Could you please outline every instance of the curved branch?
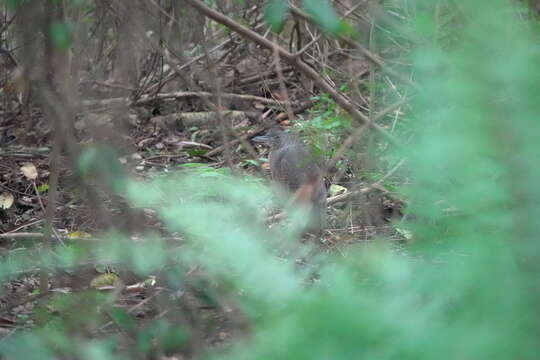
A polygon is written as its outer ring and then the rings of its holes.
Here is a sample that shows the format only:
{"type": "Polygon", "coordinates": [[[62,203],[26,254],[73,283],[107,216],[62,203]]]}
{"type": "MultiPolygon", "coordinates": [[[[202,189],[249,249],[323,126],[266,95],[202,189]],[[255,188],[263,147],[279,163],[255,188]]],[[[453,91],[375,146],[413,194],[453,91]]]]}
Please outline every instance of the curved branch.
{"type": "Polygon", "coordinates": [[[281,58],[315,83],[320,89],[329,94],[338,105],[351,115],[352,118],[362,124],[368,125],[375,130],[388,141],[395,145],[399,145],[395,138],[387,132],[380,126],[370,120],[367,116],[362,113],[338,91],[321,77],[315,70],[302,61],[296,56],[278,45],[228,17],[221,13],[209,7],[202,0],[185,0],[185,2],[209,18],[229,28],[245,38],[256,43],[260,46],[272,51],[276,51],[281,58]]]}

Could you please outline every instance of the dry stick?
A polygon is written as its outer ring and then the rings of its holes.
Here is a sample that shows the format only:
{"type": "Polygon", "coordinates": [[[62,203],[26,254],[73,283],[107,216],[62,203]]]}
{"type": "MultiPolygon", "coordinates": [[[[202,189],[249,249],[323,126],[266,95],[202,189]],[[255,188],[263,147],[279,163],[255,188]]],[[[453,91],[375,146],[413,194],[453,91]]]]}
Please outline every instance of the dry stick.
{"type": "Polygon", "coordinates": [[[400,146],[397,140],[380,126],[371,122],[369,118],[363,114],[339,92],[319,76],[315,70],[305,63],[301,61],[291,53],[276,44],[244,26],[239,24],[228,17],[220,13],[209,7],[200,0],[184,0],[190,5],[208,17],[238,33],[244,37],[271,51],[276,49],[280,57],[286,61],[318,85],[320,89],[329,94],[337,104],[350,114],[352,118],[362,124],[368,124],[389,142],[396,146],[400,146]]]}
{"type": "MultiPolygon", "coordinates": [[[[57,128],[55,132],[54,145],[51,155],[50,172],[48,199],[48,205],[45,211],[45,226],[43,236],[47,244],[45,248],[49,249],[52,244],[52,234],[55,233],[53,220],[56,210],[57,191],[59,174],[61,141],[61,131],[57,128]]],[[[49,282],[48,270],[46,266],[42,265],[40,277],[40,293],[48,293],[48,280],[49,282]]],[[[65,246],[64,242],[57,236],[58,241],[65,246]]],[[[37,195],[39,199],[39,194],[36,187],[37,195]]]]}
{"type": "MultiPolygon", "coordinates": [[[[41,196],[37,187],[35,180],[32,179],[31,181],[35,192],[38,199],[38,204],[39,202],[40,207],[44,214],[48,214],[48,210],[49,208],[46,209],[41,198],[41,196]]],[[[54,228],[54,227],[51,226],[51,231],[55,238],[64,246],[65,246],[65,244],[59,235],[54,228]]],[[[49,200],[51,200],[51,192],[49,192],[49,200]]],[[[52,156],[54,157],[56,155],[54,151],[53,150],[52,156]]],[[[53,175],[51,171],[51,179],[53,175]]],[[[47,215],[45,219],[48,219],[47,215]]],[[[53,158],[53,162],[54,162],[54,158],[53,158]]],[[[46,225],[47,227],[47,223],[46,221],[46,225]]]]}
{"type": "Polygon", "coordinates": [[[109,88],[114,89],[119,89],[128,91],[132,92],[137,90],[136,88],[121,84],[113,83],[106,82],[97,80],[93,80],[89,79],[91,80],[85,80],[81,81],[81,84],[89,83],[91,84],[95,84],[100,86],[109,88]]]}
{"type": "MultiPolygon", "coordinates": [[[[207,101],[217,112],[219,123],[219,128],[221,133],[222,141],[225,146],[225,159],[228,166],[231,171],[234,175],[234,165],[232,159],[232,154],[228,139],[227,131],[227,124],[226,124],[223,116],[222,99],[222,93],[220,83],[217,78],[217,75],[215,67],[215,63],[210,59],[207,46],[205,41],[202,41],[201,43],[205,57],[207,67],[210,72],[211,77],[213,85],[214,93],[213,95],[215,96],[217,104],[210,103],[210,100],[207,101]]],[[[203,26],[201,26],[201,37],[204,38],[204,33],[203,26]]]]}
{"type": "MultiPolygon", "coordinates": [[[[253,159],[258,159],[258,155],[251,145],[244,139],[235,132],[232,126],[228,126],[228,124],[223,118],[221,101],[222,97],[222,93],[220,85],[217,79],[217,75],[215,71],[215,64],[211,62],[209,56],[206,56],[207,64],[212,74],[212,78],[214,81],[214,87],[216,91],[217,105],[217,112],[222,136],[222,140],[225,152],[226,160],[230,169],[234,174],[234,165],[232,161],[232,154],[229,140],[227,135],[228,131],[234,135],[248,152],[253,159]]],[[[261,167],[256,167],[256,170],[262,175],[261,167]]],[[[203,48],[206,52],[206,46],[203,42],[203,48]]]]}
{"type": "MultiPolygon", "coordinates": [[[[356,41],[350,38],[343,36],[339,36],[340,40],[344,41],[349,45],[357,49],[361,53],[369,60],[376,65],[381,68],[382,71],[417,89],[417,85],[409,79],[405,77],[401,74],[393,70],[386,65],[382,60],[367,49],[362,46],[356,41]]],[[[311,16],[306,13],[298,8],[290,4],[289,8],[292,14],[299,17],[312,24],[316,25],[316,23],[311,16]]]]}
{"type": "MultiPolygon", "coordinates": [[[[369,89],[369,108],[368,110],[371,121],[375,121],[373,117],[375,105],[375,70],[374,72],[375,64],[370,62],[369,67],[369,80],[370,84],[369,89]]],[[[338,182],[341,178],[346,170],[346,168],[344,167],[333,176],[333,183],[338,182]]],[[[358,139],[361,135],[360,131],[358,134],[354,134],[345,142],[346,148],[343,145],[340,150],[343,150],[343,152],[352,145],[352,141],[347,144],[348,140],[353,138],[353,136],[358,139]]],[[[374,138],[372,133],[368,134],[367,145],[369,151],[373,143],[374,138]]],[[[369,35],[369,41],[370,51],[373,51],[374,40],[373,37],[373,31],[371,31],[369,35]]],[[[368,162],[367,166],[369,167],[372,165],[368,162]]],[[[337,160],[339,159],[337,156],[333,158],[337,160]]],[[[357,87],[354,88],[360,93],[357,87]]],[[[331,165],[334,166],[335,162],[331,165]]],[[[374,23],[372,21],[372,26],[374,23]]],[[[338,151],[339,156],[341,156],[338,151]]],[[[373,27],[370,28],[373,30],[373,27]]],[[[370,160],[368,157],[368,161],[370,160]]]]}
{"type": "MultiPolygon", "coordinates": [[[[369,75],[370,90],[369,91],[369,104],[370,118],[372,118],[375,105],[375,80],[374,63],[371,63],[369,67],[370,72],[369,75]]],[[[369,48],[372,53],[376,46],[374,35],[375,18],[373,19],[371,24],[369,36],[369,48]]]]}
{"type": "MultiPolygon", "coordinates": [[[[154,85],[149,88],[147,92],[151,93],[158,88],[162,88],[165,84],[173,79],[180,74],[180,72],[195,62],[210,54],[231,42],[234,39],[230,38],[219,44],[211,49],[206,53],[200,55],[181,65],[172,68],[173,73],[166,78],[154,85]]],[[[177,20],[166,12],[162,7],[153,0],[150,0],[150,3],[162,13],[165,17],[169,18],[170,21],[177,22],[177,20]]],[[[255,30],[261,28],[264,26],[264,22],[255,26],[255,30]]]]}
{"type": "Polygon", "coordinates": [[[288,117],[291,122],[294,118],[294,114],[292,108],[290,104],[290,99],[285,83],[279,53],[277,46],[277,43],[275,43],[276,47],[275,46],[273,51],[275,66],[282,98],[285,100],[285,106],[288,117]]]}
{"type": "MultiPolygon", "coordinates": [[[[239,137],[233,130],[229,128],[229,130],[238,138],[231,142],[225,141],[225,144],[220,147],[218,151],[214,152],[216,153],[220,152],[226,149],[227,146],[231,146],[236,143],[241,142],[251,155],[256,159],[258,156],[249,143],[245,141],[247,137],[239,137]]],[[[163,52],[162,48],[158,46],[158,45],[151,41],[150,44],[155,50],[159,52],[166,58],[168,62],[172,62],[169,55],[163,52]]],[[[216,106],[211,101],[203,97],[201,100],[210,108],[216,109],[216,106]]],[[[183,80],[194,86],[193,82],[188,78],[184,77],[181,73],[177,73],[183,80]]],[[[153,1],[151,1],[152,4],[160,9],[162,9],[153,1]]],[[[213,155],[209,153],[204,155],[209,158],[213,155]]],[[[177,64],[173,64],[173,68],[175,68],[177,64]]],[[[257,167],[257,171],[261,170],[257,167]]],[[[175,18],[171,20],[176,21],[175,18]]],[[[221,123],[225,123],[222,120],[221,123]]],[[[141,31],[143,35],[144,33],[141,31]]],[[[177,58],[179,57],[175,55],[177,58]]]]}
{"type": "Polygon", "coordinates": [[[12,234],[17,232],[18,231],[27,227],[35,225],[44,221],[43,219],[37,219],[21,225],[3,234],[0,234],[0,236],[6,234],[12,234]]]}
{"type": "MultiPolygon", "coordinates": [[[[82,101],[81,104],[85,107],[108,106],[124,105],[127,106],[137,106],[146,105],[157,100],[177,99],[194,98],[202,98],[200,99],[209,98],[216,96],[210,92],[193,92],[177,91],[179,92],[165,93],[161,93],[153,95],[142,95],[139,99],[132,101],[127,97],[98,100],[92,100],[82,101]]],[[[252,95],[229,93],[222,93],[222,99],[234,99],[252,101],[257,101],[264,104],[280,105],[284,105],[284,101],[279,101],[263,97],[252,95]]]]}
{"type": "MultiPolygon", "coordinates": [[[[60,143],[73,170],[77,167],[76,158],[80,151],[80,146],[75,141],[75,139],[69,127],[75,117],[75,110],[69,102],[61,103],[61,99],[54,91],[49,84],[43,84],[37,88],[36,94],[44,110],[46,116],[53,124],[60,140],[60,143]]],[[[104,213],[104,209],[103,204],[99,201],[100,197],[94,187],[82,182],[83,186],[88,194],[87,197],[90,203],[91,208],[95,209],[101,215],[104,213]]],[[[103,221],[112,226],[110,218],[104,216],[99,216],[103,221]]]]}
{"type": "MultiPolygon", "coordinates": [[[[240,137],[229,142],[229,146],[233,146],[237,144],[242,141],[247,141],[247,140],[264,132],[268,128],[264,127],[263,127],[240,137]]],[[[212,157],[224,151],[225,149],[225,144],[224,144],[205,154],[205,156],[210,157],[212,157]]]]}
{"type": "MultiPolygon", "coordinates": [[[[56,200],[56,187],[58,178],[56,175],[53,179],[53,174],[51,171],[51,177],[50,182],[55,181],[54,187],[51,187],[51,192],[49,192],[49,201],[54,200],[47,209],[45,215],[44,242],[43,247],[45,251],[50,250],[52,244],[51,237],[53,224],[53,220],[56,200]]],[[[41,256],[40,267],[39,286],[40,294],[48,294],[49,274],[49,270],[44,261],[43,256],[41,256]]],[[[46,28],[45,34],[46,34],[44,61],[45,69],[54,69],[52,58],[54,54],[53,47],[48,29],[46,28]]],[[[54,14],[53,5],[48,2],[44,9],[44,26],[49,27],[53,20],[54,14]]],[[[55,129],[53,153],[57,153],[60,154],[60,148],[59,144],[60,138],[60,132],[58,128],[55,129]]],[[[43,72],[42,77],[47,85],[51,84],[53,80],[53,74],[43,72]]],[[[52,163],[50,167],[57,168],[57,156],[51,155],[52,163]]]]}
{"type": "MultiPolygon", "coordinates": [[[[294,54],[296,57],[300,57],[309,47],[317,41],[323,36],[323,33],[319,33],[319,34],[300,50],[298,51],[294,54]]],[[[358,9],[358,7],[364,5],[360,2],[348,10],[346,12],[341,18],[341,20],[348,18],[350,14],[351,14],[358,9]]]]}
{"type": "MultiPolygon", "coordinates": [[[[293,114],[298,114],[303,112],[307,110],[313,106],[314,102],[313,100],[309,100],[303,103],[297,108],[293,109],[293,114]]],[[[278,114],[275,118],[276,123],[278,123],[288,118],[289,115],[286,113],[280,113],[282,114],[278,114]]]]}
{"type": "MultiPolygon", "coordinates": [[[[143,105],[151,102],[155,100],[162,100],[170,98],[174,98],[179,99],[192,97],[205,98],[210,98],[216,95],[209,92],[181,92],[167,93],[162,93],[150,96],[146,96],[134,102],[133,101],[133,105],[143,105]]],[[[222,99],[232,99],[252,101],[256,101],[265,104],[279,105],[283,105],[287,102],[283,101],[279,101],[272,99],[254,95],[239,94],[231,93],[222,93],[221,95],[222,99]]],[[[292,101],[291,104],[295,104],[292,101]]]]}
{"type": "Polygon", "coordinates": [[[27,238],[43,238],[45,234],[41,233],[23,232],[15,233],[17,232],[14,232],[10,233],[4,233],[0,234],[0,239],[8,239],[27,238]]]}
{"type": "Polygon", "coordinates": [[[303,53],[310,47],[315,43],[322,37],[322,32],[315,37],[307,44],[301,49],[299,50],[295,53],[294,54],[295,57],[300,58],[303,53]]]}
{"type": "MultiPolygon", "coordinates": [[[[153,85],[148,88],[147,92],[150,93],[154,92],[156,89],[161,88],[166,84],[171,81],[177,76],[178,72],[183,70],[188,67],[192,64],[207,56],[207,52],[200,55],[179,66],[178,69],[171,69],[172,72],[163,79],[157,83],[153,85]]],[[[233,40],[229,38],[221,43],[212,48],[213,49],[208,50],[208,54],[212,53],[218,50],[233,40]]]]}
{"type": "Polygon", "coordinates": [[[6,21],[0,30],[0,34],[4,34],[8,28],[9,28],[16,18],[17,17],[17,13],[15,13],[11,18],[10,20],[6,21]]]}
{"type": "MultiPolygon", "coordinates": [[[[8,188],[10,187],[3,185],[5,184],[0,183],[0,188],[2,188],[10,192],[10,193],[24,195],[22,196],[26,196],[28,195],[24,192],[19,191],[14,189],[8,188]]],[[[2,156],[1,154],[0,156],[2,156]]]]}
{"type": "MultiPolygon", "coordinates": [[[[247,76],[241,80],[239,81],[238,86],[241,87],[248,84],[259,81],[260,80],[264,78],[269,78],[274,72],[273,70],[269,70],[264,72],[255,74],[256,75],[247,76]]],[[[289,66],[285,66],[287,67],[283,68],[283,72],[289,72],[293,70],[293,68],[289,66]]]]}

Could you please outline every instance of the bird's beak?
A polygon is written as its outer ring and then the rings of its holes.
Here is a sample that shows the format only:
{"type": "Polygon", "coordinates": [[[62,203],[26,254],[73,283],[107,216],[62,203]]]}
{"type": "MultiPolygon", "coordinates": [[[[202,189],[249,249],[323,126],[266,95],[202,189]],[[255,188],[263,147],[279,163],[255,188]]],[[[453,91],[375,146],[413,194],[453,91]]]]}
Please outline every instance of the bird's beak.
{"type": "Polygon", "coordinates": [[[252,138],[251,140],[254,142],[259,143],[269,143],[270,141],[270,137],[267,135],[260,135],[262,136],[257,136],[252,138]]]}

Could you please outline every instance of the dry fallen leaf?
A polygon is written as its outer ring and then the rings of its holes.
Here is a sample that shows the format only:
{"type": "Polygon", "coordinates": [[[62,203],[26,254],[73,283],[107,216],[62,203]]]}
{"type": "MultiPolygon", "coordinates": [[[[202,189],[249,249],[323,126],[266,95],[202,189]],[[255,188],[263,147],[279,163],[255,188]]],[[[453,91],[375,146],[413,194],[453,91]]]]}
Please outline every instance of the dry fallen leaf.
{"type": "Polygon", "coordinates": [[[89,239],[92,237],[89,233],[82,231],[75,231],[70,233],[66,236],[71,240],[84,239],[89,239]]]}
{"type": "Polygon", "coordinates": [[[14,202],[14,195],[9,192],[4,192],[0,193],[0,209],[9,209],[12,205],[14,202]]]}
{"type": "Polygon", "coordinates": [[[110,273],[105,273],[107,274],[103,274],[99,275],[93,279],[91,281],[89,287],[95,289],[106,286],[117,286],[121,285],[121,280],[116,274],[110,273]]]}
{"type": "Polygon", "coordinates": [[[189,147],[190,148],[196,147],[203,148],[211,150],[213,149],[212,147],[206,144],[201,143],[192,141],[180,141],[176,144],[183,148],[189,147]]]}
{"type": "Polygon", "coordinates": [[[331,184],[328,192],[330,196],[334,196],[338,195],[343,194],[348,190],[347,188],[336,184],[331,184]]]}
{"type": "Polygon", "coordinates": [[[402,235],[406,240],[412,240],[414,236],[413,235],[412,231],[411,231],[407,229],[395,227],[396,231],[402,235]]]}
{"type": "Polygon", "coordinates": [[[253,103],[254,108],[258,110],[263,110],[267,107],[265,105],[257,101],[253,103]]]}
{"type": "Polygon", "coordinates": [[[36,168],[34,164],[30,163],[25,163],[20,169],[24,175],[28,180],[33,180],[37,179],[38,175],[38,173],[36,168]]]}

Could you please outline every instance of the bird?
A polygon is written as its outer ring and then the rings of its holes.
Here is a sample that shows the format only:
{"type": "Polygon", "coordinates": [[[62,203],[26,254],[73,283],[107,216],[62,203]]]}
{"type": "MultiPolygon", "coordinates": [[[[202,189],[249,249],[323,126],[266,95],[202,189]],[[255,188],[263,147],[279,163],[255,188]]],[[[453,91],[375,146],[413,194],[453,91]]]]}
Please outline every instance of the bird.
{"type": "Polygon", "coordinates": [[[297,137],[278,128],[274,127],[261,136],[254,137],[252,141],[258,143],[262,143],[270,147],[269,162],[272,178],[276,182],[288,191],[292,196],[293,202],[309,208],[311,216],[311,222],[308,228],[308,232],[315,235],[321,235],[325,224],[327,191],[323,176],[323,172],[313,157],[300,141],[297,137]]]}

